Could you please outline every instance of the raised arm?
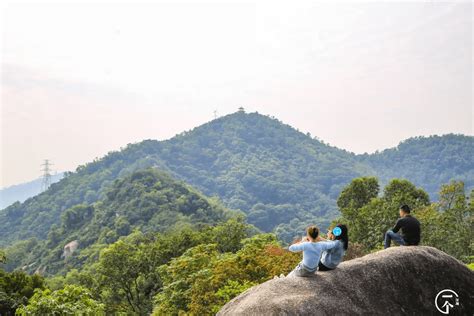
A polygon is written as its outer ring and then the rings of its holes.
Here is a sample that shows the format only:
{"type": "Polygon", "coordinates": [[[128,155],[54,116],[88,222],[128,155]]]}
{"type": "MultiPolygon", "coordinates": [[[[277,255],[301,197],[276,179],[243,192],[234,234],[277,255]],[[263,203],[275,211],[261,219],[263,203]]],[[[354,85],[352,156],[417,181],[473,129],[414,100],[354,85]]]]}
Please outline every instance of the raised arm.
{"type": "Polygon", "coordinates": [[[327,241],[328,240],[320,236],[319,235],[316,239],[317,242],[323,241],[327,241]]]}
{"type": "Polygon", "coordinates": [[[337,241],[322,241],[324,242],[320,242],[317,244],[321,245],[322,250],[324,251],[329,250],[337,246],[337,241]]]}
{"type": "Polygon", "coordinates": [[[298,242],[300,243],[296,243],[291,245],[290,244],[289,251],[294,252],[299,252],[304,250],[305,244],[304,242],[298,242]]]}

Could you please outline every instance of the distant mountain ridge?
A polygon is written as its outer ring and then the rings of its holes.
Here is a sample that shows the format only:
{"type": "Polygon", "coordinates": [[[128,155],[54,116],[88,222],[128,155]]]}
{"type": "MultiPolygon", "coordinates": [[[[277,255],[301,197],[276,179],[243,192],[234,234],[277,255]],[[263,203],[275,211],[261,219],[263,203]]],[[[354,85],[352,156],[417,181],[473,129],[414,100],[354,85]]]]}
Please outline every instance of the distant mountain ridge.
{"type": "Polygon", "coordinates": [[[459,135],[435,136],[409,139],[395,148],[371,155],[358,155],[327,145],[273,118],[255,113],[239,111],[212,121],[178,135],[166,141],[144,140],[77,168],[76,172],[66,173],[65,178],[51,186],[49,190],[21,203],[17,203],[0,211],[0,244],[8,244],[13,241],[34,237],[44,239],[52,225],[59,222],[60,215],[69,208],[82,203],[89,204],[101,199],[114,180],[138,170],[150,167],[156,167],[192,185],[208,196],[218,196],[227,207],[245,212],[249,222],[266,231],[275,230],[281,238],[288,240],[309,223],[315,223],[324,227],[339,214],[335,202],[342,188],[355,177],[373,175],[380,177],[383,185],[392,177],[405,178],[424,188],[434,197],[440,185],[452,179],[465,181],[467,189],[474,188],[474,137],[459,135]]]}
{"type": "Polygon", "coordinates": [[[385,185],[391,178],[406,178],[416,185],[424,188],[429,194],[432,199],[437,199],[437,193],[441,184],[446,183],[452,180],[463,180],[468,189],[474,188],[474,137],[463,135],[448,134],[442,136],[416,137],[410,138],[401,142],[397,147],[383,150],[383,151],[368,155],[366,154],[357,156],[360,162],[366,163],[369,167],[375,171],[374,175],[380,178],[381,182],[385,185]]]}
{"type": "MultiPolygon", "coordinates": [[[[0,190],[0,210],[8,206],[17,201],[24,202],[25,200],[38,194],[41,192],[42,178],[37,179],[23,183],[6,187],[0,190]]],[[[61,179],[63,175],[62,172],[51,176],[51,183],[55,183],[61,179]]]]}

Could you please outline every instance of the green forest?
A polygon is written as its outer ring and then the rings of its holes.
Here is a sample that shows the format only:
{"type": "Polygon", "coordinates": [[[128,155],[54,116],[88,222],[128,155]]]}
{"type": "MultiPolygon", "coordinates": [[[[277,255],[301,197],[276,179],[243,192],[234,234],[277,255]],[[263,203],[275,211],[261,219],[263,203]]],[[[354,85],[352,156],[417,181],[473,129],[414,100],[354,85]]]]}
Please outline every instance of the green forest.
{"type": "Polygon", "coordinates": [[[60,226],[62,212],[77,205],[91,204],[104,198],[105,193],[116,180],[143,168],[154,167],[167,173],[172,177],[186,182],[207,196],[219,198],[227,208],[245,213],[249,222],[265,232],[275,232],[281,240],[288,242],[311,222],[325,227],[340,214],[336,203],[339,193],[353,178],[365,176],[376,176],[384,187],[391,178],[404,178],[426,190],[432,200],[438,200],[438,188],[452,180],[463,181],[468,190],[474,188],[474,136],[451,135],[413,138],[405,141],[395,148],[369,155],[356,155],[329,145],[273,118],[256,113],[247,113],[240,111],[212,121],[165,141],[147,140],[126,147],[78,168],[75,172],[70,172],[59,182],[54,184],[46,191],[21,203],[16,203],[0,211],[0,246],[9,245],[13,242],[34,237],[41,240],[46,239],[53,225],[60,226]]]}
{"type": "Polygon", "coordinates": [[[394,226],[400,205],[409,204],[422,226],[422,244],[438,248],[468,264],[473,262],[474,202],[474,136],[452,135],[411,138],[395,148],[372,154],[357,155],[334,147],[267,116],[241,111],[215,120],[165,141],[147,140],[127,147],[80,167],[44,192],[21,203],[16,203],[0,211],[0,315],[84,314],[89,315],[119,313],[142,315],[214,314],[228,301],[248,288],[290,271],[301,260],[300,255],[287,252],[286,247],[312,223],[323,229],[345,222],[349,228],[350,245],[345,260],[383,249],[383,233],[394,226]]]}
{"type": "Polygon", "coordinates": [[[50,230],[45,241],[34,238],[18,242],[6,248],[10,258],[5,267],[9,270],[19,267],[28,272],[40,272],[50,274],[64,273],[68,269],[80,267],[85,263],[97,260],[100,250],[106,246],[135,231],[146,233],[173,231],[179,227],[192,226],[198,228],[202,226],[219,223],[240,213],[230,211],[221,205],[217,199],[208,199],[187,184],[173,179],[163,172],[151,168],[145,170],[137,171],[132,174],[121,179],[117,179],[101,200],[91,204],[80,204],[66,210],[61,214],[61,221],[59,225],[54,224],[50,230]],[[70,256],[65,256],[64,246],[72,241],[81,246],[70,256]]]}
{"type": "MultiPolygon", "coordinates": [[[[0,256],[5,268],[0,270],[0,303],[2,315],[41,315],[54,313],[65,315],[81,312],[89,315],[119,313],[142,315],[214,314],[228,301],[250,287],[291,271],[300,260],[300,255],[288,252],[284,243],[271,233],[264,233],[246,222],[244,215],[225,211],[218,205],[207,204],[202,196],[201,204],[209,207],[209,214],[191,223],[186,216],[161,232],[147,230],[145,226],[133,226],[129,235],[121,234],[121,224],[105,230],[112,239],[98,237],[68,258],[63,258],[53,249],[50,255],[57,257],[48,263],[57,269],[41,274],[28,274],[22,268],[7,273],[11,258],[20,258],[40,247],[46,253],[51,240],[37,243],[29,248],[7,247],[0,256]],[[229,217],[217,223],[211,223],[224,214],[229,217]]],[[[467,196],[463,182],[452,182],[441,187],[439,202],[430,203],[427,192],[406,180],[393,179],[380,193],[379,183],[375,177],[355,178],[343,189],[337,201],[342,215],[332,223],[346,223],[350,230],[350,245],[345,261],[382,249],[383,233],[394,225],[400,203],[409,203],[414,209],[414,215],[422,222],[422,244],[436,247],[467,263],[473,262],[474,202],[474,190],[467,196]]],[[[134,174],[124,183],[118,182],[109,199],[133,198],[145,194],[147,186],[142,186],[144,179],[149,179],[148,188],[155,187],[162,174],[154,170],[138,171],[138,183],[133,182],[134,174]],[[120,191],[121,186],[129,189],[120,191]]],[[[64,224],[69,217],[63,217],[62,236],[68,241],[89,231],[85,226],[80,227],[81,217],[76,217],[77,226],[64,224]]],[[[202,208],[181,201],[192,201],[194,193],[190,190],[185,193],[186,198],[177,198],[171,202],[190,212],[189,217],[201,212],[202,208]]],[[[105,214],[93,215],[95,222],[105,214]]]]}

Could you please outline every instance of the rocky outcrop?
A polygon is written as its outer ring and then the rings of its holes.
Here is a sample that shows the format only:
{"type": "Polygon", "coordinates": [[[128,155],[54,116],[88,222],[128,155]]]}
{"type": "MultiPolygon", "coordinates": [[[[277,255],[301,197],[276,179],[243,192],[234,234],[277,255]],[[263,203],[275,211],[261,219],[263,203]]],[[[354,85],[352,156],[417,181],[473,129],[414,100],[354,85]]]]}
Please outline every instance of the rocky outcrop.
{"type": "Polygon", "coordinates": [[[449,308],[449,315],[474,315],[474,273],[458,260],[435,248],[421,246],[417,247],[394,247],[342,263],[335,271],[319,272],[313,277],[304,278],[298,277],[289,277],[271,280],[251,288],[227,303],[217,315],[363,315],[442,315],[435,306],[435,300],[439,292],[445,289],[450,289],[458,295],[459,305],[456,305],[456,297],[442,298],[443,295],[438,296],[438,306],[444,310],[449,306],[442,307],[445,300],[455,307],[449,308]]]}
{"type": "Polygon", "coordinates": [[[70,257],[78,247],[78,245],[79,245],[77,240],[74,240],[65,245],[63,249],[63,253],[62,256],[66,259],[70,257]]]}

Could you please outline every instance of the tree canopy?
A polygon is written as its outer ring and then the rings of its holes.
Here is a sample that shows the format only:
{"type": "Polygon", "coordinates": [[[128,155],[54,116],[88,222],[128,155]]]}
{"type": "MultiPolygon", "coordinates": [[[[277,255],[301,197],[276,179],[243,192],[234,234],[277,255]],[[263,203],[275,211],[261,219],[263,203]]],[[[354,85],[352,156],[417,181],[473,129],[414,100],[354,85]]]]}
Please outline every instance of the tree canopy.
{"type": "Polygon", "coordinates": [[[62,212],[60,225],[54,225],[49,232],[46,240],[31,239],[18,242],[5,249],[10,261],[5,265],[8,270],[21,266],[26,266],[25,270],[31,272],[40,270],[47,274],[54,274],[82,266],[87,261],[92,262],[97,259],[101,249],[136,230],[146,233],[159,232],[165,232],[182,227],[198,227],[218,223],[238,214],[227,209],[216,199],[209,199],[185,183],[173,179],[167,174],[154,169],[148,168],[116,180],[99,201],[92,204],[78,204],[62,212]],[[64,248],[72,242],[77,247],[67,253],[64,248]]]}

